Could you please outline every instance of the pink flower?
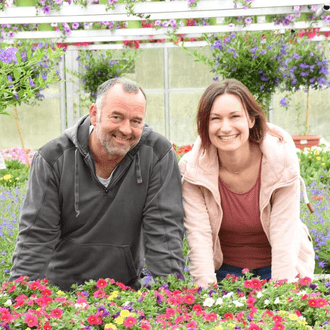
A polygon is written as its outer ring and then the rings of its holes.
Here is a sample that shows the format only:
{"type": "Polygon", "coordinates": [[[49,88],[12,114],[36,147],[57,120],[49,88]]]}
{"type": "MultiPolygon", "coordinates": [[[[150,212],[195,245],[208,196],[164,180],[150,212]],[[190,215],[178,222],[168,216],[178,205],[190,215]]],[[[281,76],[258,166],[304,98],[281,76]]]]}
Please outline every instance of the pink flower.
{"type": "Polygon", "coordinates": [[[56,308],[52,310],[50,314],[51,318],[60,319],[62,316],[63,312],[60,308],[56,308]]]}
{"type": "Polygon", "coordinates": [[[194,295],[190,294],[188,294],[184,296],[184,300],[183,301],[187,304],[192,304],[194,303],[196,299],[194,295]]]}
{"type": "Polygon", "coordinates": [[[209,322],[214,322],[217,318],[218,317],[217,314],[213,313],[208,313],[210,314],[206,314],[204,317],[205,320],[209,322]]]}
{"type": "Polygon", "coordinates": [[[137,320],[135,317],[129,316],[125,319],[124,324],[126,328],[130,328],[134,326],[136,324],[137,320]]]}
{"type": "Polygon", "coordinates": [[[311,282],[311,278],[307,277],[305,277],[300,279],[299,278],[299,282],[301,286],[305,286],[310,284],[311,282]]]}
{"type": "Polygon", "coordinates": [[[284,325],[281,323],[280,322],[276,322],[272,329],[273,330],[281,330],[285,329],[284,325]]]}
{"type": "Polygon", "coordinates": [[[97,287],[100,288],[105,288],[107,285],[107,281],[103,279],[99,279],[96,284],[97,287]]]}
{"type": "Polygon", "coordinates": [[[28,326],[29,327],[33,327],[37,325],[38,324],[38,320],[37,316],[34,315],[30,313],[27,313],[25,317],[24,321],[28,326]]]}
{"type": "Polygon", "coordinates": [[[105,291],[103,290],[98,290],[94,292],[94,297],[97,298],[103,298],[105,295],[105,291]]]}

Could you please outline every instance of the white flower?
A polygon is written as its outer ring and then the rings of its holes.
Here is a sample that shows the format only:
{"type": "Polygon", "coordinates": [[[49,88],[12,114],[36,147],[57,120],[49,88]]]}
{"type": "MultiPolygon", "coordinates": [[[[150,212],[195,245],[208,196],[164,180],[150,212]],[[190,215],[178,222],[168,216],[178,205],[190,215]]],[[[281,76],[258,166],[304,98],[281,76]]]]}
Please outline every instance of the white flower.
{"type": "Polygon", "coordinates": [[[268,305],[270,303],[270,299],[266,299],[264,302],[265,305],[268,305]]]}
{"type": "Polygon", "coordinates": [[[7,307],[12,305],[12,303],[11,299],[8,299],[4,304],[4,306],[8,306],[7,307]]]}
{"type": "Polygon", "coordinates": [[[232,296],[233,296],[233,292],[228,292],[227,294],[222,297],[224,298],[228,298],[232,296]]]}
{"type": "Polygon", "coordinates": [[[215,303],[213,302],[215,302],[213,298],[209,298],[205,299],[205,300],[203,304],[203,306],[210,307],[215,303]]]}
{"type": "Polygon", "coordinates": [[[279,304],[280,302],[280,301],[279,297],[277,297],[274,302],[274,304],[279,304]]]}
{"type": "Polygon", "coordinates": [[[223,303],[223,299],[222,298],[218,298],[215,304],[217,305],[221,305],[223,303]]]}
{"type": "Polygon", "coordinates": [[[263,294],[263,293],[259,291],[256,296],[257,298],[261,298],[263,294]]]}
{"type": "Polygon", "coordinates": [[[239,300],[234,300],[233,303],[233,305],[234,303],[236,307],[241,307],[245,305],[243,303],[238,301],[239,300]]]}

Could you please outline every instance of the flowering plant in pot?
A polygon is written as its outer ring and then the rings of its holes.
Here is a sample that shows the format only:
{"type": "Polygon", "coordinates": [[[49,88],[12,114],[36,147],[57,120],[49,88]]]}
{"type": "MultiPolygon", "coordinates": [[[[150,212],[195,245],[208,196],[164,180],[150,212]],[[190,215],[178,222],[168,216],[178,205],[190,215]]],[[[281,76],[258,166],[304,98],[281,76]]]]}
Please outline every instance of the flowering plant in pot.
{"type": "Polygon", "coordinates": [[[89,99],[91,102],[95,102],[97,89],[104,81],[130,73],[134,67],[138,53],[138,49],[124,49],[123,51],[117,50],[118,51],[107,50],[103,52],[88,50],[81,50],[77,59],[82,70],[74,73],[82,82],[84,89],[89,95],[89,99]]]}
{"type": "MultiPolygon", "coordinates": [[[[283,83],[281,87],[287,93],[287,97],[283,98],[280,103],[283,107],[288,107],[291,95],[302,88],[306,93],[306,105],[303,136],[308,134],[309,130],[310,96],[310,89],[321,90],[330,86],[330,82],[327,76],[329,73],[328,64],[328,60],[325,56],[323,47],[315,42],[310,40],[306,36],[301,39],[296,41],[289,46],[289,55],[283,64],[281,69],[283,73],[283,83]]],[[[298,139],[303,140],[305,144],[307,137],[297,138],[298,139]]],[[[316,144],[318,144],[319,136],[314,136],[317,140],[316,144]]]]}
{"type": "Polygon", "coordinates": [[[2,96],[0,102],[0,114],[10,115],[7,110],[12,107],[16,121],[23,149],[25,149],[23,140],[21,127],[18,115],[17,107],[23,103],[27,104],[31,106],[44,99],[43,98],[42,90],[49,87],[49,84],[56,82],[60,79],[56,66],[60,60],[63,51],[55,46],[47,43],[41,44],[33,44],[19,41],[11,45],[2,43],[0,49],[0,95],[2,96]]]}
{"type": "Polygon", "coordinates": [[[263,32],[234,33],[214,35],[204,35],[204,39],[210,45],[211,55],[211,59],[205,56],[196,51],[192,54],[196,59],[208,65],[216,76],[213,80],[218,80],[220,75],[223,79],[233,78],[239,80],[248,88],[262,106],[267,114],[270,104],[271,96],[282,83],[283,76],[280,70],[281,64],[287,54],[287,41],[289,37],[287,34],[281,35],[274,32],[263,32]]]}

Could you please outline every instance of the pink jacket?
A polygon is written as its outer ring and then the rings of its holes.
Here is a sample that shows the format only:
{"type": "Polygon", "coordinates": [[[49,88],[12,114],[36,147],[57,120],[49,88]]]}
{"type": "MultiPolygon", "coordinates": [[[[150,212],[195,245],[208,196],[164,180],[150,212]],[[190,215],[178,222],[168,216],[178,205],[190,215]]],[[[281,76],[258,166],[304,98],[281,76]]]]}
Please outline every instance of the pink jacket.
{"type": "MultiPolygon", "coordinates": [[[[277,137],[268,134],[260,145],[263,155],[261,172],[260,209],[261,223],[272,248],[272,278],[293,280],[297,275],[313,277],[315,258],[312,241],[307,228],[300,219],[300,175],[299,164],[294,144],[290,135],[282,129],[274,125],[268,125],[284,138],[281,142],[277,137]]],[[[222,266],[223,258],[220,241],[218,236],[222,219],[221,199],[218,187],[218,177],[219,171],[216,148],[212,146],[208,152],[202,152],[200,137],[198,137],[192,150],[184,156],[179,163],[183,180],[183,200],[185,212],[185,225],[189,247],[190,269],[195,284],[203,287],[216,282],[215,270],[222,266]]]]}

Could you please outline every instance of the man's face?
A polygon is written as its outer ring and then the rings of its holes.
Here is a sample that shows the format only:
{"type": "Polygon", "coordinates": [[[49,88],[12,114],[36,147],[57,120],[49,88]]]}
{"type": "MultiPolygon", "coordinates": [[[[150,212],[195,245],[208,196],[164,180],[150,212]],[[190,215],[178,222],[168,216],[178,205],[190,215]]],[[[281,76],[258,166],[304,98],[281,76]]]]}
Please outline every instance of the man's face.
{"type": "Polygon", "coordinates": [[[116,156],[125,156],[139,141],[142,134],[146,108],[146,101],[144,96],[140,90],[138,94],[130,93],[124,91],[121,83],[117,83],[106,93],[100,119],[98,121],[97,114],[98,109],[95,106],[95,111],[90,112],[91,121],[94,126],[96,137],[100,146],[110,154],[116,156]]]}

